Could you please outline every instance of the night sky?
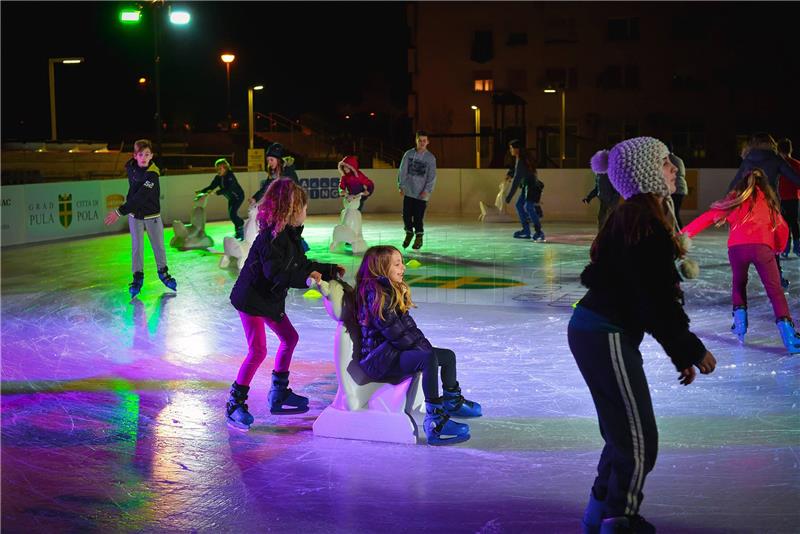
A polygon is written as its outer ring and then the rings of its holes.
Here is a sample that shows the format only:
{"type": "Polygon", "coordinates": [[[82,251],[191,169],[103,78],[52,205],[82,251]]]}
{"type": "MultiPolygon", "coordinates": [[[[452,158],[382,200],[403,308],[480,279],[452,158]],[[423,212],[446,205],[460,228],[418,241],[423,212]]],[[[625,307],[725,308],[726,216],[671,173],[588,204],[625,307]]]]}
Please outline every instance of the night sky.
{"type": "MultiPolygon", "coordinates": [[[[231,70],[231,96],[234,119],[246,120],[246,88],[256,82],[264,83],[266,90],[256,94],[255,110],[261,112],[275,111],[294,118],[308,112],[333,120],[344,110],[361,103],[366,91],[386,94],[386,109],[404,110],[409,83],[406,72],[407,34],[404,3],[228,2],[183,3],[193,15],[189,26],[173,27],[164,13],[161,47],[161,77],[162,115],[172,128],[188,121],[193,131],[213,131],[226,114],[226,68],[218,57],[226,50],[237,55],[231,70]]],[[[128,26],[118,22],[122,2],[2,2],[2,136],[4,141],[49,139],[49,91],[47,66],[49,57],[84,56],[86,63],[74,66],[55,65],[59,138],[92,139],[117,144],[124,137],[151,131],[155,102],[153,86],[153,35],[150,8],[145,7],[141,24],[128,26]],[[141,75],[151,81],[146,89],[137,84],[141,75]]]]}

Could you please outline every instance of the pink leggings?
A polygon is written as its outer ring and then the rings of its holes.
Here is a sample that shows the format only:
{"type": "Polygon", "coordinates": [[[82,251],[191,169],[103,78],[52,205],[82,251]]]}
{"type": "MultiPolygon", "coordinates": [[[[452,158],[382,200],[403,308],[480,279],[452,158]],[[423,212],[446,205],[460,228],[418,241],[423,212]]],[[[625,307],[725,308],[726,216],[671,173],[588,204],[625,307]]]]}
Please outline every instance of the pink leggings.
{"type": "Polygon", "coordinates": [[[249,315],[243,312],[239,312],[249,349],[248,355],[240,367],[236,382],[241,385],[249,385],[258,368],[267,356],[267,342],[265,325],[269,327],[279,338],[280,343],[275,355],[274,371],[279,372],[288,372],[294,349],[299,339],[298,334],[286,315],[281,321],[275,321],[267,317],[249,315]]]}
{"type": "Polygon", "coordinates": [[[754,264],[771,303],[776,319],[785,317],[790,319],[790,314],[787,301],[781,287],[778,267],[775,258],[775,253],[769,246],[761,244],[744,244],[729,247],[729,259],[732,271],[732,303],[734,308],[747,306],[747,298],[746,291],[748,279],[748,271],[750,264],[754,264]]]}

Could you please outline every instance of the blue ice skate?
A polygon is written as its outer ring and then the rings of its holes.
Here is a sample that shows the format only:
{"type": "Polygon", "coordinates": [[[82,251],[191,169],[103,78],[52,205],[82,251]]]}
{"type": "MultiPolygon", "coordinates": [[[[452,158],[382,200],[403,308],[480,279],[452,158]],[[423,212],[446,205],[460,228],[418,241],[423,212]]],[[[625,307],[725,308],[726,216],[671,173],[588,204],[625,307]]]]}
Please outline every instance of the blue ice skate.
{"type": "Polygon", "coordinates": [[[482,416],[482,406],[478,403],[465,399],[462,395],[460,387],[457,382],[455,387],[451,389],[443,388],[443,408],[447,414],[454,417],[467,418],[479,417],[482,416]]]}
{"type": "Polygon", "coordinates": [[[163,268],[158,270],[158,275],[160,279],[164,284],[165,286],[176,292],[177,282],[168,272],[168,267],[163,268]]]}
{"type": "Polygon", "coordinates": [[[429,445],[449,445],[464,442],[470,439],[469,426],[465,424],[452,421],[449,416],[445,411],[441,403],[431,403],[426,401],[426,416],[424,422],[424,429],[427,439],[429,445]]]}
{"type": "Polygon", "coordinates": [[[249,413],[247,404],[244,402],[248,399],[249,386],[242,386],[235,382],[231,386],[229,399],[226,406],[226,417],[228,426],[238,430],[248,430],[254,421],[253,416],[249,413]]]}
{"type": "Polygon", "coordinates": [[[741,343],[743,343],[748,327],[748,321],[746,308],[741,307],[733,310],[733,324],[730,328],[738,338],[741,343]]]}
{"type": "Polygon", "coordinates": [[[272,372],[272,386],[268,395],[268,400],[270,407],[270,412],[277,415],[284,414],[299,414],[307,412],[309,409],[308,405],[309,399],[294,393],[291,388],[288,388],[289,380],[289,372],[272,372]]]}
{"type": "Polygon", "coordinates": [[[795,329],[791,320],[787,318],[783,318],[776,322],[784,345],[790,354],[800,354],[800,335],[795,329]]]}
{"type": "Polygon", "coordinates": [[[143,285],[143,279],[144,277],[143,272],[139,271],[133,273],[133,280],[129,286],[129,293],[131,298],[136,297],[140,292],[143,285]]]}

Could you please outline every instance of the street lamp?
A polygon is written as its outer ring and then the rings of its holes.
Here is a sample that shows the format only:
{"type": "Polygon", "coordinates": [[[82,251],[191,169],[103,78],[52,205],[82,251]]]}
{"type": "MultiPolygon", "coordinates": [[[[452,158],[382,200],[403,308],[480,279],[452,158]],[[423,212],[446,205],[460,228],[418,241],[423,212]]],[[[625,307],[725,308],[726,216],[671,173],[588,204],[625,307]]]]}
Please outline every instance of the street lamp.
{"type": "MultiPolygon", "coordinates": [[[[561,95],[561,111],[560,134],[560,168],[564,168],[565,164],[565,131],[566,127],[565,120],[565,88],[562,84],[559,88],[561,95]]],[[[543,91],[546,93],[555,93],[558,91],[550,86],[543,91]]]]}
{"type": "Polygon", "coordinates": [[[230,94],[231,96],[230,83],[230,67],[231,63],[235,60],[235,55],[230,53],[223,53],[219,58],[225,63],[226,67],[227,91],[227,115],[229,124],[230,126],[231,114],[231,101],[230,94]]]}
{"type": "MultiPolygon", "coordinates": [[[[164,0],[154,1],[150,3],[153,7],[154,60],[154,84],[156,99],[156,110],[154,116],[156,152],[161,156],[162,140],[162,130],[160,80],[160,56],[159,52],[161,21],[161,14],[159,10],[164,4],[164,0]]],[[[191,21],[191,15],[184,9],[173,9],[171,5],[168,8],[170,24],[177,26],[185,26],[191,21]]],[[[141,8],[123,8],[120,12],[120,22],[124,25],[137,25],[141,20],[141,8]]]]}
{"type": "Polygon", "coordinates": [[[478,106],[472,105],[470,109],[474,110],[475,122],[475,131],[476,137],[475,141],[476,159],[476,168],[480,170],[480,109],[478,106]]]}
{"type": "Polygon", "coordinates": [[[85,58],[79,57],[81,58],[49,58],[48,62],[49,76],[50,102],[51,128],[51,137],[53,141],[57,140],[56,106],[55,89],[54,66],[55,63],[68,64],[78,64],[83,62],[85,58]]]}
{"type": "Polygon", "coordinates": [[[248,110],[249,132],[249,148],[252,149],[254,148],[254,105],[253,101],[254,97],[254,91],[258,91],[263,90],[264,86],[262,85],[257,85],[248,87],[248,91],[247,95],[248,101],[248,110]]]}

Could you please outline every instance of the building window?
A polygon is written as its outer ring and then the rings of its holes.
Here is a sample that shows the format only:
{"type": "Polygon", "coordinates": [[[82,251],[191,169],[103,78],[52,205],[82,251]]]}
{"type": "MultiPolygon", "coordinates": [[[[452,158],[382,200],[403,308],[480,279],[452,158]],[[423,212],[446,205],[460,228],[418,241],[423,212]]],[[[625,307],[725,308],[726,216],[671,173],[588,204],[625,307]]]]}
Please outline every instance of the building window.
{"type": "Polygon", "coordinates": [[[611,41],[616,41],[639,40],[639,18],[619,18],[617,19],[609,19],[607,22],[607,39],[611,41]]]}
{"type": "Polygon", "coordinates": [[[491,71],[475,71],[473,79],[474,79],[474,92],[490,92],[494,91],[494,83],[492,73],[491,71]]]}
{"type": "Polygon", "coordinates": [[[493,36],[492,31],[475,31],[474,33],[471,52],[471,60],[478,63],[485,63],[489,61],[493,58],[493,36]]]}
{"type": "Polygon", "coordinates": [[[553,67],[548,67],[545,71],[545,75],[540,84],[543,87],[561,88],[570,89],[576,89],[578,85],[577,69],[573,67],[569,68],[553,67]]]}
{"type": "Polygon", "coordinates": [[[575,27],[575,18],[555,18],[547,21],[543,30],[543,39],[545,44],[572,43],[577,42],[577,33],[575,27]]]}
{"type": "Polygon", "coordinates": [[[671,36],[677,40],[706,40],[710,35],[711,22],[707,16],[696,13],[695,14],[674,16],[672,19],[672,29],[671,36]]]}
{"type": "MultiPolygon", "coordinates": [[[[546,159],[555,166],[558,166],[560,159],[560,122],[548,122],[546,129],[545,151],[546,159]]],[[[566,121],[565,142],[565,165],[568,167],[576,166],[578,159],[578,152],[577,137],[578,131],[576,122],[566,121]]]]}
{"type": "Polygon", "coordinates": [[[507,73],[507,88],[511,91],[527,91],[527,71],[522,69],[509,69],[507,73]]]}
{"type": "Polygon", "coordinates": [[[624,85],[626,89],[635,89],[639,88],[639,67],[635,65],[626,65],[624,71],[624,85]]]}
{"type": "Polygon", "coordinates": [[[638,122],[634,120],[618,119],[609,119],[606,124],[606,130],[607,134],[606,138],[607,144],[606,146],[611,147],[623,140],[633,138],[639,136],[639,131],[638,122]]]}
{"type": "Polygon", "coordinates": [[[678,73],[673,73],[671,81],[672,88],[676,90],[696,91],[705,90],[707,83],[703,80],[701,80],[690,74],[677,72],[678,73]]]}
{"type": "Polygon", "coordinates": [[[706,159],[705,136],[705,129],[703,123],[698,120],[689,120],[691,121],[676,122],[673,127],[672,138],[673,152],[680,157],[692,159],[706,159]]]}
{"type": "Polygon", "coordinates": [[[523,46],[528,44],[528,37],[527,32],[509,32],[506,45],[510,47],[519,46],[523,46]]]}
{"type": "Polygon", "coordinates": [[[599,75],[597,79],[597,87],[604,89],[619,89],[623,88],[630,89],[638,89],[640,86],[640,74],[638,65],[608,65],[599,75]]]}

